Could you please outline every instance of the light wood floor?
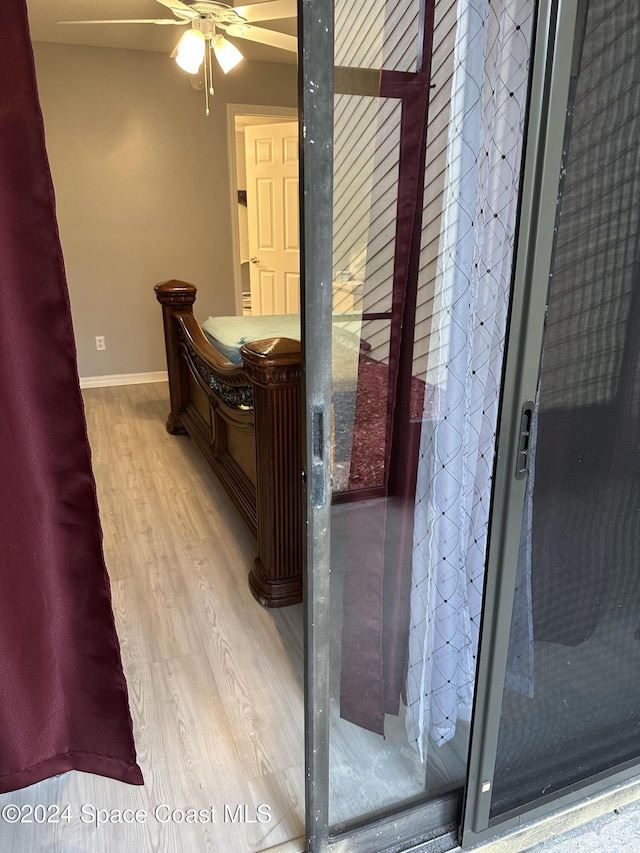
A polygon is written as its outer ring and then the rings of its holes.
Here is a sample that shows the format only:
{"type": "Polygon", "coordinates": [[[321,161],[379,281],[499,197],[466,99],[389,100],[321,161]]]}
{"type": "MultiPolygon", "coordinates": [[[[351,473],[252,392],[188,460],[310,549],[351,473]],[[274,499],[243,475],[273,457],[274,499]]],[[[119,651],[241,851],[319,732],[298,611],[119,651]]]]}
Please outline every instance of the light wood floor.
{"type": "MultiPolygon", "coordinates": [[[[138,756],[146,784],[141,788],[74,771],[0,798],[0,812],[6,804],[70,807],[70,822],[10,825],[0,819],[0,853],[212,853],[251,853],[282,845],[282,853],[299,853],[304,832],[303,606],[268,611],[258,605],[249,592],[246,578],[257,546],[220,485],[188,437],[169,435],[163,427],[169,407],[166,383],[85,390],[84,397],[115,616],[130,699],[138,756]],[[97,827],[80,819],[82,805],[98,810],[143,809],[148,818],[141,824],[105,823],[97,827]],[[215,808],[216,823],[179,820],[186,809],[208,810],[215,808]],[[246,821],[224,822],[224,806],[242,807],[246,821]],[[255,822],[258,805],[269,806],[271,821],[255,822]],[[160,805],[160,821],[153,812],[160,805]]],[[[340,571],[332,579],[332,659],[330,821],[337,825],[422,794],[427,776],[435,789],[462,776],[465,763],[447,750],[433,752],[425,768],[407,743],[402,718],[388,718],[386,740],[340,719],[338,698],[342,611],[340,571]]],[[[348,505],[336,505],[336,515],[349,511],[348,505]]]]}
{"type": "Polygon", "coordinates": [[[255,554],[255,544],[233,507],[187,437],[169,436],[163,427],[169,404],[165,383],[87,390],[84,395],[104,536],[105,553],[112,584],[113,604],[129,692],[139,759],[146,785],[131,786],[76,771],[0,797],[0,808],[13,803],[70,806],[71,821],[45,825],[0,823],[1,853],[152,853],[257,852],[304,835],[303,696],[301,646],[302,615],[300,606],[273,613],[260,607],[250,595],[245,576],[255,554]],[[144,809],[149,815],[145,823],[92,825],[79,819],[83,804],[99,809],[144,809]],[[153,817],[155,807],[162,804],[161,819],[174,809],[216,809],[217,823],[160,822],[153,817]],[[224,822],[224,805],[246,805],[247,822],[224,822]],[[267,823],[251,822],[260,803],[270,806],[271,820],[267,823]]]}

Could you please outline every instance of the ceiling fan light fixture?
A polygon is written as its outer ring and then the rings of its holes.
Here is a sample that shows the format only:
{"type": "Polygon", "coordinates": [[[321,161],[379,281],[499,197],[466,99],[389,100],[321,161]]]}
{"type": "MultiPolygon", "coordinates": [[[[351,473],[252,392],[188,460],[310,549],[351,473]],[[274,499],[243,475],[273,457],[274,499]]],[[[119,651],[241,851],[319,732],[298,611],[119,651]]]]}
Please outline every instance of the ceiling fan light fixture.
{"type": "Polygon", "coordinates": [[[206,42],[203,33],[195,29],[191,29],[184,33],[179,41],[176,49],[177,53],[175,59],[180,68],[190,74],[197,73],[204,59],[206,42]]]}
{"type": "Polygon", "coordinates": [[[242,54],[232,43],[225,39],[222,35],[218,34],[212,39],[213,48],[216,58],[223,72],[226,74],[239,64],[244,58],[242,54]]]}

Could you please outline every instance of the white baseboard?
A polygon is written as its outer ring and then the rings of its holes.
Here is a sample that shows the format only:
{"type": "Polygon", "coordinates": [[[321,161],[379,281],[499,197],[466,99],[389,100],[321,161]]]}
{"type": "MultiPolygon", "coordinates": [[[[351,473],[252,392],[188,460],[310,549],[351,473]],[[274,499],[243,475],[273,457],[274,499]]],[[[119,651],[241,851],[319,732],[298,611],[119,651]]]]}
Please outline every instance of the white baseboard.
{"type": "Polygon", "coordinates": [[[80,378],[80,388],[83,389],[124,385],[131,385],[167,381],[168,376],[166,371],[158,371],[156,372],[124,374],[119,374],[80,378]]]}

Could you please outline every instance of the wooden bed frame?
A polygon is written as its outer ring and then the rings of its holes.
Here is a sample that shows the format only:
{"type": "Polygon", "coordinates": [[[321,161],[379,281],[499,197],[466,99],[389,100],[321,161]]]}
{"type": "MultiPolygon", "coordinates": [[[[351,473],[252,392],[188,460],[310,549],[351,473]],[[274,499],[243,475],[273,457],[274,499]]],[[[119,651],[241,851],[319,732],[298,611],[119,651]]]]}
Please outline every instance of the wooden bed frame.
{"type": "Polygon", "coordinates": [[[257,540],[258,554],[249,573],[249,586],[256,599],[266,607],[278,607],[298,603],[302,598],[302,574],[304,525],[302,472],[303,466],[301,387],[301,342],[285,338],[273,338],[246,344],[241,348],[242,364],[232,364],[210,344],[193,314],[197,288],[182,281],[172,280],[155,287],[156,296],[162,306],[170,393],[170,411],[165,428],[172,434],[188,434],[202,452],[257,540]]]}

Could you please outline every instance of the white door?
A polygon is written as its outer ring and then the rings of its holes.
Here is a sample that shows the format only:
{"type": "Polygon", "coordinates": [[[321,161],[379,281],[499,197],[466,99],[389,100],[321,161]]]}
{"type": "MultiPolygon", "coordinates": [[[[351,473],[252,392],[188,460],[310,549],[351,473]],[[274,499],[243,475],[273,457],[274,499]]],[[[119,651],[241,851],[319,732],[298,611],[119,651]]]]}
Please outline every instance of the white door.
{"type": "Polygon", "coordinates": [[[248,230],[249,234],[251,307],[251,314],[271,314],[298,313],[300,308],[299,286],[298,143],[298,122],[287,122],[267,125],[247,126],[245,130],[248,230]]]}

